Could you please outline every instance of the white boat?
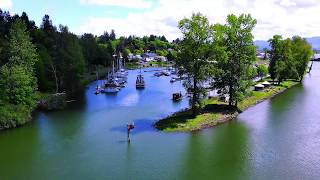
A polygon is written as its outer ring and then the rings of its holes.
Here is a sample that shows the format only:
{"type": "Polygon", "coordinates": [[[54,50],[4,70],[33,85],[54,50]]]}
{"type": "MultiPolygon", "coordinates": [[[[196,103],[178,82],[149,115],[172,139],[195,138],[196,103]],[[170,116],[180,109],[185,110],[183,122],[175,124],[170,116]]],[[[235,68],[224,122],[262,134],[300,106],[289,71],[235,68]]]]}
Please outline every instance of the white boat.
{"type": "Polygon", "coordinates": [[[120,88],[116,87],[106,87],[108,88],[103,88],[105,89],[101,90],[101,93],[110,93],[108,94],[113,93],[118,93],[120,90],[120,88]]]}
{"type": "Polygon", "coordinates": [[[165,76],[170,76],[170,72],[165,70],[166,71],[162,71],[162,74],[165,76]]]}
{"type": "Polygon", "coordinates": [[[137,76],[136,83],[136,88],[145,88],[145,83],[143,75],[142,76],[141,74],[137,76]]]}
{"type": "Polygon", "coordinates": [[[107,79],[107,80],[105,84],[105,86],[106,88],[111,87],[120,87],[120,85],[117,81],[116,78],[111,78],[107,79]]]}
{"type": "Polygon", "coordinates": [[[145,83],[144,78],[141,72],[141,67],[140,69],[140,73],[141,74],[137,75],[136,84],[136,88],[145,88],[145,83]]]}

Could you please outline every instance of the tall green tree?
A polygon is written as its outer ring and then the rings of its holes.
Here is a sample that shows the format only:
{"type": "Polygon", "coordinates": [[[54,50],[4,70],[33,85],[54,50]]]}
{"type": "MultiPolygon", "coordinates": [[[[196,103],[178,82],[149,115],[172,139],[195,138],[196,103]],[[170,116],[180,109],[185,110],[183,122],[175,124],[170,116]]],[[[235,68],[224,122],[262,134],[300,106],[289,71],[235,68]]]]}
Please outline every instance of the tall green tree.
{"type": "Polygon", "coordinates": [[[38,59],[35,47],[31,42],[28,32],[26,30],[26,25],[19,19],[17,19],[12,26],[10,30],[10,35],[9,46],[10,50],[9,55],[9,61],[3,66],[2,66],[0,71],[1,75],[0,81],[1,97],[6,102],[17,105],[18,104],[23,104],[33,106],[35,102],[34,95],[35,97],[35,91],[37,88],[37,83],[36,79],[34,75],[34,67],[35,63],[38,59]]]}
{"type": "Polygon", "coordinates": [[[229,96],[229,106],[237,106],[237,102],[243,99],[248,89],[252,82],[251,81],[254,75],[253,70],[253,65],[256,60],[256,48],[254,44],[253,39],[252,31],[256,24],[256,20],[249,15],[242,14],[238,17],[234,15],[229,15],[227,18],[227,23],[223,26],[217,25],[220,36],[220,44],[223,48],[228,58],[222,58],[217,62],[218,74],[216,74],[215,79],[214,86],[218,89],[220,93],[225,94],[229,96]]]}
{"type": "Polygon", "coordinates": [[[313,54],[312,47],[307,41],[305,38],[302,38],[298,36],[294,36],[292,39],[292,50],[294,62],[297,72],[299,81],[302,81],[306,72],[308,65],[309,62],[313,54]]]}
{"type": "Polygon", "coordinates": [[[11,30],[10,30],[9,55],[10,56],[9,60],[9,64],[22,66],[26,68],[28,71],[33,72],[34,67],[36,60],[37,62],[38,55],[36,51],[35,46],[32,44],[31,39],[28,32],[27,31],[26,26],[22,20],[18,19],[12,26],[11,30]]]}
{"type": "Polygon", "coordinates": [[[269,70],[270,76],[274,81],[276,78],[276,62],[281,60],[282,55],[282,49],[281,51],[282,45],[282,36],[278,35],[274,35],[273,38],[268,41],[269,42],[271,47],[270,54],[270,59],[269,70]]]}
{"type": "Polygon", "coordinates": [[[59,45],[57,57],[60,61],[57,67],[57,73],[59,77],[59,85],[62,91],[65,91],[70,93],[74,93],[81,88],[81,78],[85,70],[85,62],[81,45],[79,40],[76,35],[69,32],[67,27],[60,25],[60,31],[58,41],[58,45],[59,45]]]}
{"type": "Polygon", "coordinates": [[[258,76],[262,79],[261,80],[268,74],[268,68],[264,65],[262,64],[258,66],[257,68],[257,72],[258,76]]]}
{"type": "Polygon", "coordinates": [[[293,45],[292,40],[288,38],[288,39],[283,40],[281,36],[277,35],[275,35],[272,39],[268,40],[271,46],[270,54],[271,58],[271,61],[269,67],[269,71],[270,75],[273,80],[277,79],[279,85],[283,80],[290,78],[293,79],[297,79],[299,75],[298,74],[297,68],[293,54],[293,45]]]}
{"type": "Polygon", "coordinates": [[[197,13],[192,15],[191,19],[185,18],[179,22],[179,27],[183,35],[183,39],[180,45],[179,50],[177,61],[177,66],[182,68],[180,74],[186,75],[188,78],[184,84],[187,89],[192,92],[192,96],[191,103],[192,107],[193,115],[196,115],[198,109],[201,105],[200,97],[205,91],[203,84],[209,77],[211,69],[212,51],[211,46],[213,42],[213,38],[214,34],[213,27],[209,22],[207,18],[201,14],[197,13]]]}

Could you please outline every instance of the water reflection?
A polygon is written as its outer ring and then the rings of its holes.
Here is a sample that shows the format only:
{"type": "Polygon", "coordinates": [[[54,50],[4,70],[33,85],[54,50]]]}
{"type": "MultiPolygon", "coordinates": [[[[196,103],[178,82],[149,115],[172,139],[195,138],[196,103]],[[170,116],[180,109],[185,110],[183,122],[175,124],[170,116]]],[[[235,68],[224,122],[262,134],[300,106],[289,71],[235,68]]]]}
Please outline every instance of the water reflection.
{"type": "Polygon", "coordinates": [[[223,125],[211,132],[193,134],[189,139],[189,144],[186,149],[185,160],[185,164],[181,169],[181,179],[197,179],[200,177],[203,179],[246,179],[247,176],[248,162],[250,158],[250,149],[248,136],[249,134],[248,130],[245,125],[241,123],[234,122],[229,124],[223,125]]]}

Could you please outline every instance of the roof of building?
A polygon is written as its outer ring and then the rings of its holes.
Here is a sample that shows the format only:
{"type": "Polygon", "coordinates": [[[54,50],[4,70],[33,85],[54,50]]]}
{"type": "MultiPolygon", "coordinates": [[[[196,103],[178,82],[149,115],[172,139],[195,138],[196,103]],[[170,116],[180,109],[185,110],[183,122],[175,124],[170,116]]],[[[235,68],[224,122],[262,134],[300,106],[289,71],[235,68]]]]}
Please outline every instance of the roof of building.
{"type": "Polygon", "coordinates": [[[149,53],[144,53],[143,56],[148,57],[156,57],[157,55],[158,54],[151,52],[147,52],[149,53]]]}
{"type": "Polygon", "coordinates": [[[271,85],[271,83],[267,81],[266,81],[261,84],[263,85],[271,85]]]}
{"type": "Polygon", "coordinates": [[[256,84],[258,85],[255,85],[255,87],[260,88],[264,88],[264,85],[260,84],[256,84]]]}

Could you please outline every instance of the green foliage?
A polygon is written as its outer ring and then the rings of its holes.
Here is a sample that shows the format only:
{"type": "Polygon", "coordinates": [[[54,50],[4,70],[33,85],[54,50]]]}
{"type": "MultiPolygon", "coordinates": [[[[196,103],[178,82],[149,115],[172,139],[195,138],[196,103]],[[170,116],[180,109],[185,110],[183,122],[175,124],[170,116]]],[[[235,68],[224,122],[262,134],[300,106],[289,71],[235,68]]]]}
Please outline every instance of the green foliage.
{"type": "Polygon", "coordinates": [[[33,109],[34,108],[27,105],[23,105],[19,104],[20,105],[6,104],[2,104],[0,110],[0,130],[3,129],[13,128],[24,124],[30,120],[31,120],[31,114],[33,109]]]}
{"type": "Polygon", "coordinates": [[[191,103],[194,116],[197,112],[197,110],[201,105],[200,96],[205,93],[205,88],[204,90],[203,84],[210,76],[212,71],[212,67],[213,63],[211,63],[213,56],[212,57],[213,51],[212,47],[213,41],[213,26],[209,24],[208,18],[199,13],[192,15],[191,19],[184,19],[179,22],[179,27],[183,35],[183,39],[181,43],[180,42],[178,57],[176,62],[177,66],[182,68],[180,74],[186,75],[189,79],[183,84],[187,89],[192,91],[193,97],[192,95],[191,103]]]}
{"type": "Polygon", "coordinates": [[[270,59],[269,72],[272,79],[275,79],[276,77],[276,62],[280,60],[282,56],[281,47],[282,36],[278,35],[274,35],[273,38],[268,41],[269,42],[271,47],[270,54],[270,59]]]}
{"type": "Polygon", "coordinates": [[[36,103],[35,95],[35,91],[37,87],[37,81],[34,75],[34,66],[37,61],[38,56],[35,48],[33,44],[31,43],[29,35],[27,32],[25,24],[18,18],[13,24],[10,30],[9,48],[9,58],[6,64],[0,68],[0,100],[1,104],[0,113],[0,129],[15,127],[23,124],[29,120],[31,116],[31,113],[36,103]]]}
{"type": "Polygon", "coordinates": [[[313,55],[312,47],[307,41],[307,40],[298,36],[296,36],[292,38],[292,50],[295,67],[297,71],[298,77],[297,77],[301,82],[306,72],[307,67],[312,55],[313,55]]]}
{"type": "Polygon", "coordinates": [[[313,53],[311,46],[306,40],[301,38],[297,36],[291,39],[287,39],[283,40],[281,36],[275,34],[274,38],[269,40],[271,47],[270,56],[271,54],[271,60],[269,68],[269,72],[272,79],[277,79],[279,84],[286,79],[293,79],[302,80],[306,71],[308,64],[313,53]]]}
{"type": "Polygon", "coordinates": [[[168,55],[168,51],[166,50],[156,50],[156,53],[160,56],[167,56],[168,55]]]}
{"type": "Polygon", "coordinates": [[[9,45],[10,49],[9,54],[10,55],[9,60],[6,64],[1,67],[0,72],[0,79],[1,99],[6,102],[13,104],[21,104],[28,105],[32,106],[35,102],[34,97],[34,92],[37,88],[37,81],[34,76],[33,69],[34,65],[37,60],[37,56],[36,51],[34,45],[30,41],[29,35],[26,31],[25,25],[22,21],[18,19],[13,25],[10,31],[10,36],[9,45]]]}
{"type": "Polygon", "coordinates": [[[166,57],[167,57],[168,61],[175,61],[177,58],[177,53],[178,55],[177,51],[173,50],[171,51],[169,51],[166,57]]]}
{"type": "Polygon", "coordinates": [[[261,64],[257,67],[257,73],[258,75],[261,79],[265,77],[268,73],[268,69],[265,65],[261,64]]]}
{"type": "Polygon", "coordinates": [[[243,14],[238,17],[234,15],[229,15],[227,19],[227,24],[223,25],[216,25],[216,29],[218,37],[218,42],[221,50],[226,57],[221,56],[218,60],[216,65],[218,69],[215,79],[214,86],[218,89],[221,94],[229,94],[229,105],[233,105],[237,106],[237,102],[242,100],[247,92],[248,89],[252,83],[252,79],[254,75],[252,68],[254,63],[256,60],[256,47],[254,46],[253,39],[252,31],[256,24],[256,20],[252,19],[251,15],[245,15],[243,14]]]}
{"type": "Polygon", "coordinates": [[[32,43],[29,35],[27,31],[26,26],[19,18],[12,26],[10,30],[9,52],[9,57],[10,55],[9,62],[11,64],[24,66],[28,70],[32,72],[33,72],[34,65],[37,60],[38,56],[35,47],[32,43]]]}
{"type": "Polygon", "coordinates": [[[12,66],[4,65],[5,66],[1,67],[0,74],[1,74],[0,85],[1,92],[0,92],[2,99],[3,100],[12,104],[21,104],[33,106],[35,103],[35,95],[34,93],[36,89],[37,85],[36,78],[30,73],[28,69],[20,65],[16,65],[12,66]]]}

